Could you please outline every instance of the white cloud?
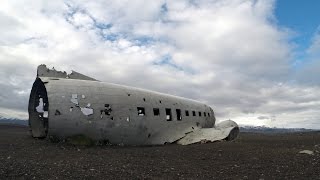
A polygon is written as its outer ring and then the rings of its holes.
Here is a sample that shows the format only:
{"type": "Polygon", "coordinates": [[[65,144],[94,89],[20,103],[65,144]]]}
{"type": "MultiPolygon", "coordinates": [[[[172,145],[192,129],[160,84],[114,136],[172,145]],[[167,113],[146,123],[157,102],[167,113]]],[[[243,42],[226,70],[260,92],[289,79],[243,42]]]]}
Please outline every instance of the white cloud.
{"type": "MultiPolygon", "coordinates": [[[[22,4],[18,1],[4,1],[0,9],[0,85],[3,90],[0,95],[0,107],[10,109],[27,110],[28,93],[35,77],[37,64],[45,64],[66,71],[75,70],[104,81],[141,87],[203,101],[213,107],[219,119],[235,119],[240,123],[275,126],[302,127],[320,127],[317,108],[319,104],[319,84],[311,86],[303,81],[292,82],[292,73],[290,61],[293,51],[289,42],[290,34],[276,25],[273,13],[274,2],[265,0],[236,0],[226,1],[222,0],[212,1],[206,0],[194,1],[68,1],[33,1],[27,4],[22,4]]],[[[317,39],[311,49],[317,46],[317,39]]]]}

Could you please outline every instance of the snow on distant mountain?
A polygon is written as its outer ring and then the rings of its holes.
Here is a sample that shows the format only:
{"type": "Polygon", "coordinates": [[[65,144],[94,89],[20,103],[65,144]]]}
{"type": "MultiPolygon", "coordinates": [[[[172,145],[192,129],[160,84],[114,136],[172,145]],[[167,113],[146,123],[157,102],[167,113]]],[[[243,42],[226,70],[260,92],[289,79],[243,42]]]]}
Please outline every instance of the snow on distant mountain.
{"type": "Polygon", "coordinates": [[[300,128],[280,128],[272,127],[274,128],[263,126],[240,126],[240,132],[245,132],[262,133],[271,133],[269,134],[276,133],[287,133],[302,132],[319,131],[319,130],[310,129],[300,128]]]}
{"type": "Polygon", "coordinates": [[[17,125],[28,126],[28,122],[29,121],[20,119],[12,118],[5,118],[0,116],[0,124],[10,124],[17,125]]]}

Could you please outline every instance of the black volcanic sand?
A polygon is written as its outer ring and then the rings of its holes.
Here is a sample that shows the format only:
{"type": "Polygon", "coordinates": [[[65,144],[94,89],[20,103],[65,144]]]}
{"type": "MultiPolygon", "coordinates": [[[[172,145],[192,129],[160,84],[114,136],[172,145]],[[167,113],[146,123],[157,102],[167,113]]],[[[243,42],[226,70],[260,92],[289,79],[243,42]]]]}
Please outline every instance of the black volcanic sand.
{"type": "Polygon", "coordinates": [[[76,146],[64,143],[52,143],[46,140],[32,139],[26,127],[0,125],[0,179],[320,179],[320,132],[281,134],[272,135],[248,133],[241,133],[238,139],[232,142],[219,142],[204,144],[197,144],[185,146],[173,144],[162,146],[137,147],[97,146],[88,147],[82,146],[76,146]],[[312,150],[315,155],[300,154],[301,150],[312,150]]]}

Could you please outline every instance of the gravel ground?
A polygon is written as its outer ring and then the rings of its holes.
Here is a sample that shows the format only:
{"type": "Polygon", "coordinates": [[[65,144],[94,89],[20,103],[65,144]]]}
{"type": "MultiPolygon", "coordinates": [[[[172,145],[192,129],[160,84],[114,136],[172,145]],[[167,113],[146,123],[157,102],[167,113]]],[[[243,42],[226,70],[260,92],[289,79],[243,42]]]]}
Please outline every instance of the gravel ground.
{"type": "Polygon", "coordinates": [[[0,125],[0,179],[320,179],[320,132],[281,134],[275,134],[271,135],[250,133],[240,133],[239,138],[232,142],[219,142],[204,144],[197,144],[184,146],[174,144],[162,146],[135,147],[117,146],[95,146],[89,147],[72,145],[64,143],[52,143],[46,140],[33,139],[29,134],[27,127],[0,125]],[[298,153],[303,150],[313,151],[313,155],[298,153]]]}

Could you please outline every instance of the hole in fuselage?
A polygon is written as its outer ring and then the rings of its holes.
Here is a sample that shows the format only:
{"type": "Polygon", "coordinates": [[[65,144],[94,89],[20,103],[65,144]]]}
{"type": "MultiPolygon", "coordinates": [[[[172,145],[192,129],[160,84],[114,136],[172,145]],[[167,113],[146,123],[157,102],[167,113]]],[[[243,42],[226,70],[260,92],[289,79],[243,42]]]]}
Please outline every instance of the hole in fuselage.
{"type": "Polygon", "coordinates": [[[40,138],[44,138],[47,136],[48,132],[48,127],[49,117],[48,115],[49,105],[46,88],[40,78],[37,78],[34,83],[31,92],[29,100],[28,110],[29,114],[29,124],[31,131],[33,137],[40,138]]]}

